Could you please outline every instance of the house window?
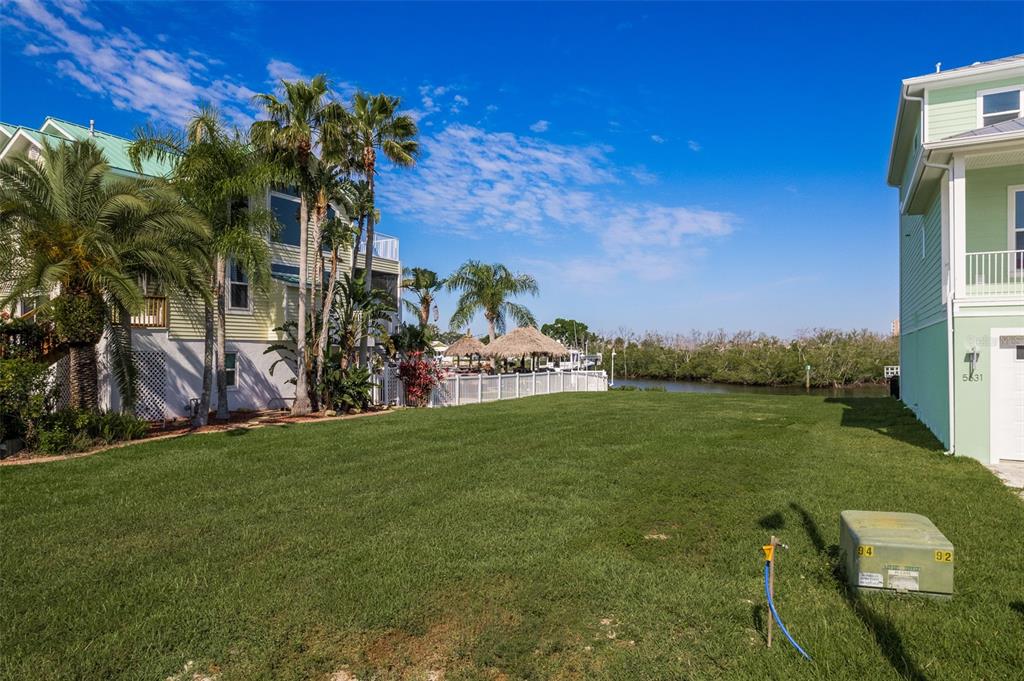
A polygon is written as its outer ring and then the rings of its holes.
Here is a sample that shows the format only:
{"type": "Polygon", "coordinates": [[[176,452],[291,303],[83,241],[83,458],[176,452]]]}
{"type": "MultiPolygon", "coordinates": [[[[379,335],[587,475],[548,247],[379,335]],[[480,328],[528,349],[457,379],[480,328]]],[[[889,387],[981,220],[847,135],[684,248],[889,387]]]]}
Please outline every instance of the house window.
{"type": "Polygon", "coordinates": [[[239,310],[249,310],[249,284],[247,276],[237,261],[233,259],[229,262],[228,269],[229,301],[229,308],[239,310]]]}
{"type": "Polygon", "coordinates": [[[1014,89],[978,93],[981,101],[979,127],[987,126],[1021,117],[1021,88],[1012,88],[1014,89]]]}
{"type": "Polygon", "coordinates": [[[270,209],[279,224],[280,230],[274,240],[279,243],[298,246],[300,238],[300,222],[299,218],[300,202],[298,197],[284,192],[272,191],[270,195],[270,209]]]}
{"type": "Polygon", "coordinates": [[[29,297],[24,297],[19,300],[18,305],[20,309],[19,314],[22,316],[29,314],[36,308],[36,301],[34,297],[28,296],[29,297]]]}
{"type": "Polygon", "coordinates": [[[225,352],[224,362],[227,387],[232,388],[237,386],[237,352],[225,352]]]}

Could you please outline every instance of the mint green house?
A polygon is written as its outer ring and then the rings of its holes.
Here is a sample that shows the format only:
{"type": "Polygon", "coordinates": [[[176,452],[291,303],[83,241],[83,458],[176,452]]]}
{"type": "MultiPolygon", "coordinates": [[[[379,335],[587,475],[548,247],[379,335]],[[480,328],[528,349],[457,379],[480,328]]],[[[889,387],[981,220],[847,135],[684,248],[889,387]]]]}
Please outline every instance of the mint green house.
{"type": "Polygon", "coordinates": [[[991,465],[1007,460],[1024,460],[1024,117],[1024,54],[906,79],[902,83],[888,169],[888,184],[899,189],[900,333],[901,398],[950,451],[991,465]]]}

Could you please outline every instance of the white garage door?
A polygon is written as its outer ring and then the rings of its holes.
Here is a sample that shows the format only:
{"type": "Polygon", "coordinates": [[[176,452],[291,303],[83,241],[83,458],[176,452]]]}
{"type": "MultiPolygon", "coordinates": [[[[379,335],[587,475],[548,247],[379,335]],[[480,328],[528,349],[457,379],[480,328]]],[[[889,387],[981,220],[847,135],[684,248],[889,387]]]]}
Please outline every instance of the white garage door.
{"type": "Polygon", "coordinates": [[[992,360],[991,434],[992,460],[1024,460],[1024,335],[1000,335],[992,360]]]}

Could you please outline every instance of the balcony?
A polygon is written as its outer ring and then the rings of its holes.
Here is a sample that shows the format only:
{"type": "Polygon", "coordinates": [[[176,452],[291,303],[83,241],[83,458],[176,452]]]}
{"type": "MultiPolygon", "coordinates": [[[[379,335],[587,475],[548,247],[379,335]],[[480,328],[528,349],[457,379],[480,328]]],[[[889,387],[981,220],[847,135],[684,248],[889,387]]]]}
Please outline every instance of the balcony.
{"type": "Polygon", "coordinates": [[[1024,250],[967,253],[963,284],[964,298],[976,299],[1017,297],[1024,298],[1024,250]]]}
{"type": "Polygon", "coordinates": [[[167,298],[160,296],[145,296],[143,307],[139,314],[132,315],[131,320],[131,326],[135,328],[167,328],[168,313],[167,298]]]}
{"type": "MultiPolygon", "coordinates": [[[[373,257],[397,261],[399,260],[399,238],[377,232],[375,233],[373,249],[373,257]]],[[[360,253],[366,255],[366,242],[365,239],[360,242],[360,253]]]]}

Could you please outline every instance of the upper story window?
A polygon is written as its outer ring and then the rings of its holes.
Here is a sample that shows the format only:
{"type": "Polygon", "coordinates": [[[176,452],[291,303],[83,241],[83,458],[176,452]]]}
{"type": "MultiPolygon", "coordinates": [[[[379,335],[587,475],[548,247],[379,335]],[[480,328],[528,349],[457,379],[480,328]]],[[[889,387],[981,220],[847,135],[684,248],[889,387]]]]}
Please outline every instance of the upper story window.
{"type": "Polygon", "coordinates": [[[298,246],[300,237],[300,227],[299,216],[300,202],[298,197],[288,193],[277,191],[270,191],[270,208],[280,226],[280,230],[274,241],[281,243],[298,246]]]}
{"type": "Polygon", "coordinates": [[[1015,119],[1021,117],[1021,97],[1022,90],[1019,86],[1009,89],[979,92],[980,108],[978,126],[982,127],[1015,119]]]}
{"type": "MultiPolygon", "coordinates": [[[[301,237],[299,216],[300,210],[300,201],[297,195],[290,189],[283,188],[270,191],[270,208],[280,226],[280,232],[274,240],[279,243],[298,246],[301,237]]],[[[333,208],[328,206],[327,219],[333,218],[336,214],[333,208]]]]}
{"type": "Polygon", "coordinates": [[[247,276],[236,260],[232,259],[228,265],[229,307],[235,310],[249,310],[249,284],[247,276]]]}

